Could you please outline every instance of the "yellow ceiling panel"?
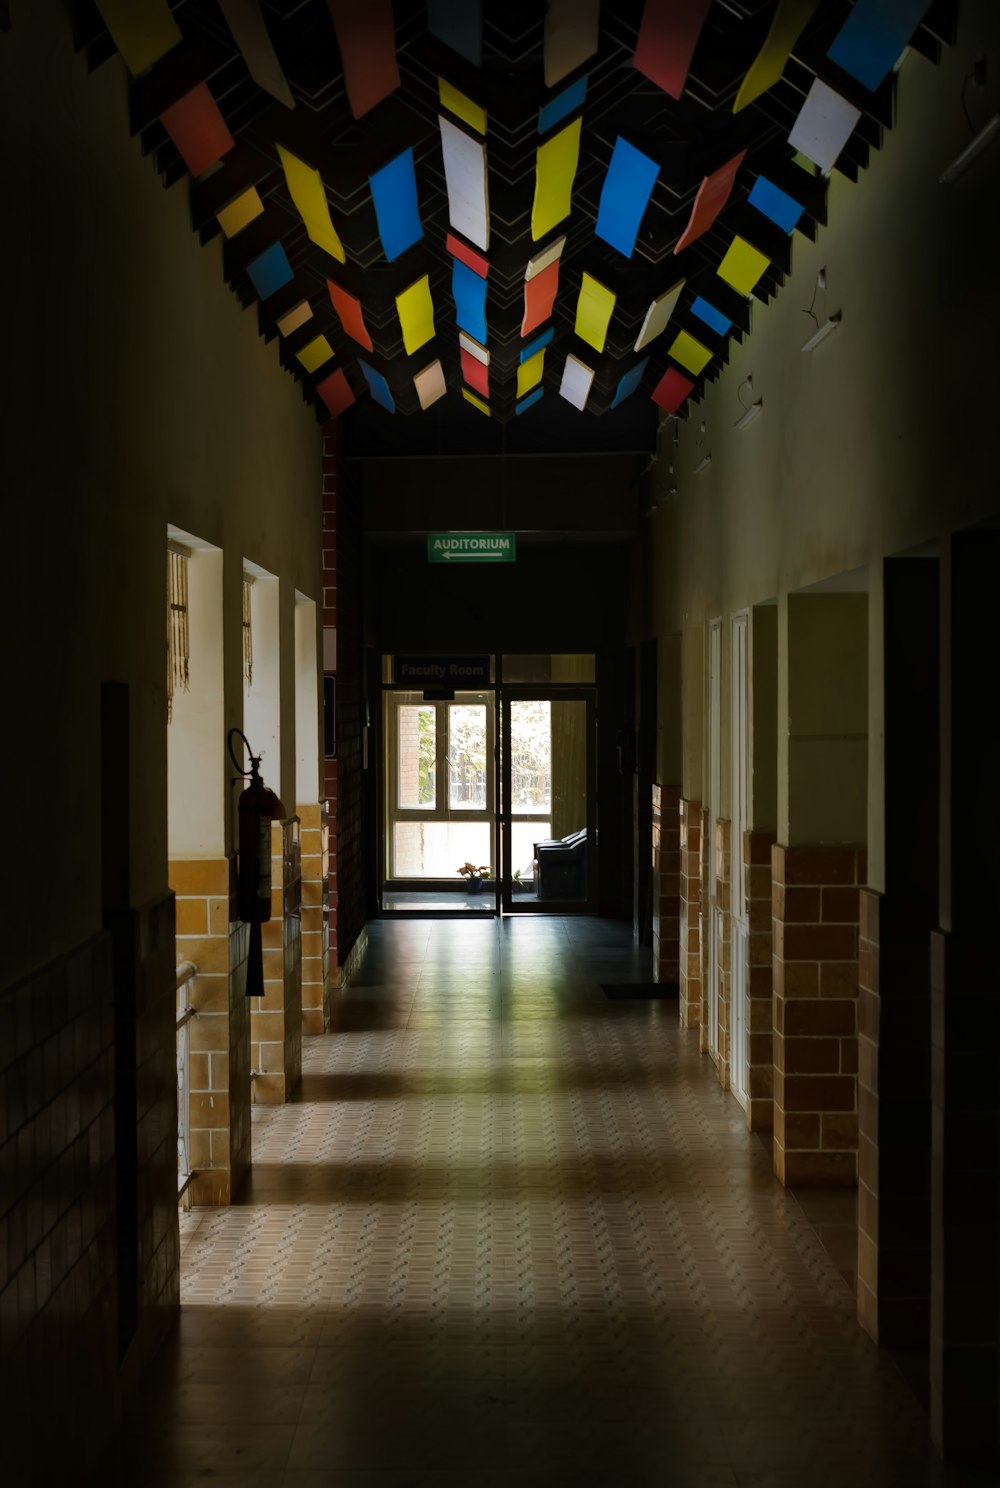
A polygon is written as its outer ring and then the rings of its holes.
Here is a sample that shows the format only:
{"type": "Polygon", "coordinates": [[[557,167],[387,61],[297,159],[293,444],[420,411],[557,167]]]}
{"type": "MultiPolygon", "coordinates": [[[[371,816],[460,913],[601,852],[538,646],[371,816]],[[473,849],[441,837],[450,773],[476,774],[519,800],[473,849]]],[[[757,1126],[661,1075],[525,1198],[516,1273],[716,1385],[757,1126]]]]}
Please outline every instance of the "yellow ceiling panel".
{"type": "Polygon", "coordinates": [[[713,353],[686,331],[680,331],[669,349],[669,355],[694,375],[698,375],[712,358],[713,353]]]}
{"type": "Polygon", "coordinates": [[[817,0],[780,0],[763,46],[744,78],[733,106],[733,113],[738,112],[758,98],[781,79],[784,69],[795,43],[816,9],[817,0]]]}
{"type": "Polygon", "coordinates": [[[531,222],[532,239],[537,240],[570,214],[572,190],[578,163],[582,120],[579,118],[538,147],[536,159],[536,180],[531,222]]]}
{"type": "Polygon", "coordinates": [[[600,352],[604,350],[609,322],[616,303],[616,294],[584,271],[578,299],[575,327],[575,334],[600,352]]]}
{"type": "Polygon", "coordinates": [[[718,269],[718,275],[740,293],[748,297],[761,276],[769,265],[770,260],[741,237],[736,236],[718,269]]]}
{"type": "Polygon", "coordinates": [[[438,79],[440,105],[463,120],[479,133],[485,135],[487,130],[487,111],[469,98],[445,79],[440,77],[438,79]]]}
{"type": "Polygon", "coordinates": [[[296,354],[297,358],[308,373],[314,372],[333,356],[333,350],[325,336],[321,334],[301,348],[296,354]]]}
{"type": "Polygon", "coordinates": [[[402,330],[405,350],[408,356],[435,336],[432,300],[429,287],[429,276],[425,275],[396,296],[396,306],[402,330]]]}
{"type": "Polygon", "coordinates": [[[97,7],[113,40],[128,68],[135,75],[143,73],[183,38],[171,13],[168,0],[97,0],[97,7]]]}
{"type": "Polygon", "coordinates": [[[342,263],[346,261],[346,255],[330,216],[325,190],[319,173],[278,143],[277,147],[291,198],[301,216],[311,241],[342,263]]]}
{"type": "Polygon", "coordinates": [[[544,371],[545,348],[543,348],[518,366],[517,373],[517,398],[519,399],[540,382],[544,371]]]}
{"type": "Polygon", "coordinates": [[[463,398],[487,416],[491,416],[490,408],[488,404],[467,388],[463,387],[462,392],[463,398]]]}
{"type": "Polygon", "coordinates": [[[217,213],[217,219],[226,237],[231,238],[237,234],[264,211],[263,204],[255,187],[250,187],[235,198],[217,213]]]}

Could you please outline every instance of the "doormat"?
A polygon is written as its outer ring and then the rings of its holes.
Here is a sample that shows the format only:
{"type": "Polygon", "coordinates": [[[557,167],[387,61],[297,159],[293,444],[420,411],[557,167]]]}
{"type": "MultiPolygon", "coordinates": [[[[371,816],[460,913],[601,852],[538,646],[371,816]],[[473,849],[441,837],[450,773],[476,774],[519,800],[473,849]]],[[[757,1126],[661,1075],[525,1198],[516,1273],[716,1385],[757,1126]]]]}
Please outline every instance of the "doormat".
{"type": "Polygon", "coordinates": [[[658,983],[626,984],[601,984],[606,997],[612,1000],[641,999],[679,999],[679,982],[660,982],[658,983]]]}

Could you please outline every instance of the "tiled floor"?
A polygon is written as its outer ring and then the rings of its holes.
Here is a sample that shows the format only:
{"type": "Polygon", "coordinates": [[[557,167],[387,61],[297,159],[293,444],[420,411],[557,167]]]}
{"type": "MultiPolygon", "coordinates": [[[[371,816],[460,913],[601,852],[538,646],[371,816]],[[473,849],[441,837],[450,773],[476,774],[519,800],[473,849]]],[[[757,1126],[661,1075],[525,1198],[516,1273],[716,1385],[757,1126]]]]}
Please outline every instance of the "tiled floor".
{"type": "Polygon", "coordinates": [[[927,1421],[893,1364],[858,1331],[850,1289],[796,1200],[773,1181],[767,1153],[697,1051],[697,1035],[679,1031],[676,1002],[606,1001],[600,981],[649,980],[648,952],[633,950],[625,927],[592,920],[382,922],[370,926],[370,951],[329,1035],[307,1042],[300,1100],[255,1112],[253,1180],[238,1207],[182,1216],[184,1302],[178,1336],[140,1396],[121,1445],[119,1480],[133,1488],[212,1484],[243,1488],[344,1488],[655,1485],[659,1488],[909,1488],[974,1479],[940,1472],[927,1445],[927,1421]]]}

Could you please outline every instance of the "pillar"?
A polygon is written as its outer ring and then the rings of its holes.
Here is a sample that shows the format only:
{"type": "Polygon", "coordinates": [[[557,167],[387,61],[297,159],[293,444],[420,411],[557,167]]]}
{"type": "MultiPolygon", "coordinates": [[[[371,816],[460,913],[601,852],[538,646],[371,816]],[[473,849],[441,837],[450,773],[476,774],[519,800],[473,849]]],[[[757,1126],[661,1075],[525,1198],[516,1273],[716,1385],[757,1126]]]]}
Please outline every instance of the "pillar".
{"type": "Polygon", "coordinates": [[[774,832],[746,831],[743,842],[743,867],[749,931],[746,1023],[748,1034],[746,1124],[751,1131],[770,1131],[773,1127],[773,1048],[772,969],[773,939],[771,850],[775,840],[774,832]]]}
{"type": "Polygon", "coordinates": [[[857,1180],[857,1020],[859,885],[866,871],[866,852],[853,846],[775,846],[772,850],[773,953],[773,1091],[774,1171],[787,1186],[852,1187],[857,1180]]]}
{"type": "Polygon", "coordinates": [[[680,900],[679,931],[679,1015],[681,1028],[697,1028],[701,1022],[702,973],[700,921],[702,900],[702,811],[700,803],[680,799],[679,804],[680,900]]]}
{"type": "Polygon", "coordinates": [[[272,866],[271,919],[262,927],[264,996],[251,999],[250,1054],[253,1101],[262,1104],[282,1104],[289,1098],[301,1075],[302,995],[301,890],[300,824],[297,818],[272,823],[272,866]]]}
{"type": "Polygon", "coordinates": [[[250,1006],[245,992],[249,930],[236,917],[235,859],[221,858],[170,861],[168,879],[176,897],[176,960],[190,962],[197,968],[189,997],[196,1014],[189,1024],[191,1059],[190,1114],[190,1159],[193,1175],[186,1197],[194,1205],[230,1204],[250,1166],[250,1006]]]}
{"type": "Polygon", "coordinates": [[[680,983],[680,914],[681,852],[680,845],[679,786],[652,786],[652,821],[653,977],[656,982],[680,983]]]}

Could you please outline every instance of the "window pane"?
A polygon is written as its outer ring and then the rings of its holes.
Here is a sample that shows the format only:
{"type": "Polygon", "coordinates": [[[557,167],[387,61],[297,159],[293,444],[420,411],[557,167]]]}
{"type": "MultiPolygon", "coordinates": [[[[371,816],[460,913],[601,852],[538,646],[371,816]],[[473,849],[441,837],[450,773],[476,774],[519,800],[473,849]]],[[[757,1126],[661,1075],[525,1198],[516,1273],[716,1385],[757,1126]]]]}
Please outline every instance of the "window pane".
{"type": "Polygon", "coordinates": [[[433,705],[417,706],[404,705],[398,708],[398,807],[403,808],[435,808],[436,711],[433,705]]]}
{"type": "Polygon", "coordinates": [[[491,867],[491,822],[449,821],[396,821],[394,825],[394,873],[397,878],[418,878],[422,877],[454,879],[457,885],[462,882],[458,870],[467,860],[479,867],[491,867]]]}
{"type": "Polygon", "coordinates": [[[514,812],[547,814],[551,807],[551,704],[545,700],[511,702],[511,805],[514,812]]]}
{"type": "Polygon", "coordinates": [[[449,706],[449,809],[485,810],[487,806],[487,742],[486,709],[484,705],[454,704],[449,706]]]}
{"type": "Polygon", "coordinates": [[[551,822],[547,819],[537,819],[530,822],[513,822],[510,829],[511,837],[511,875],[524,883],[533,883],[534,843],[551,838],[551,822]]]}

